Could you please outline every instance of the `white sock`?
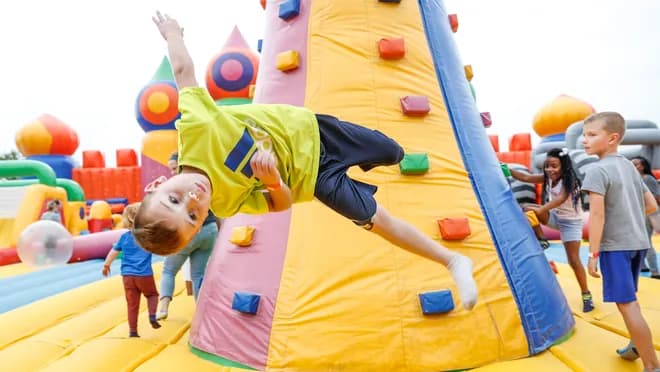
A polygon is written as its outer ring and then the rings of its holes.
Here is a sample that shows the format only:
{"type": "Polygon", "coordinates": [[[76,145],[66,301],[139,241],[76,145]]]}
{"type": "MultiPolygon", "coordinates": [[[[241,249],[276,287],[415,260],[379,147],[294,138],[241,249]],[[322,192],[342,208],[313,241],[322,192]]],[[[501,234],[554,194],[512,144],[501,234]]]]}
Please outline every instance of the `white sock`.
{"type": "Polygon", "coordinates": [[[478,295],[476,284],[472,275],[473,271],[472,261],[468,257],[458,254],[456,254],[450,261],[447,266],[458,289],[459,295],[464,308],[467,310],[471,310],[475,305],[477,301],[478,295]]]}

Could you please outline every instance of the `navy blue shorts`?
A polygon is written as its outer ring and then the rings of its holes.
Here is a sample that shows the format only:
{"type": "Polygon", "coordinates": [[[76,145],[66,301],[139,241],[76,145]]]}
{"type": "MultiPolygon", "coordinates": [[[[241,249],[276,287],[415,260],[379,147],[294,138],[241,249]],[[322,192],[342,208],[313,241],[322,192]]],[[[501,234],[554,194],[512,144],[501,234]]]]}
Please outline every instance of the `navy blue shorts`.
{"type": "Polygon", "coordinates": [[[346,173],[351,166],[358,166],[365,171],[369,170],[377,166],[398,164],[403,157],[404,152],[400,145],[380,131],[370,129],[347,122],[341,121],[332,116],[316,114],[320,135],[321,151],[318,175],[315,187],[315,197],[327,206],[361,226],[370,225],[376,212],[376,202],[373,196],[377,190],[376,186],[351,179],[346,173]]]}
{"type": "Polygon", "coordinates": [[[604,302],[627,303],[632,302],[637,300],[636,295],[638,284],[638,280],[642,263],[645,257],[647,250],[628,250],[624,251],[608,251],[600,252],[600,266],[603,278],[603,296],[604,302]]]}

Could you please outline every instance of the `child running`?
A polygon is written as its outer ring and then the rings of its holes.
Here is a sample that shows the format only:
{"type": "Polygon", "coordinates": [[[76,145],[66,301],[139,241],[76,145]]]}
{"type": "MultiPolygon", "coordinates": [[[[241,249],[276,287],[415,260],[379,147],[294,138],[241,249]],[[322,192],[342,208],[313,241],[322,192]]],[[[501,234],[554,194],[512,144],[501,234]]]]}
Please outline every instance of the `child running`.
{"type": "MultiPolygon", "coordinates": [[[[542,184],[542,199],[546,202],[542,205],[526,205],[524,210],[533,212],[540,223],[558,230],[565,249],[568,261],[575,275],[581,290],[583,306],[583,312],[591,312],[594,308],[593,299],[588,287],[585,269],[579,257],[579,251],[582,239],[583,218],[581,184],[573,168],[571,160],[567,150],[555,148],[548,151],[546,157],[543,174],[530,174],[511,169],[511,176],[522,182],[542,184]]],[[[547,243],[540,225],[533,227],[542,244],[547,243]]]]}
{"type": "MultiPolygon", "coordinates": [[[[152,327],[156,329],[162,327],[156,319],[156,314],[158,299],[158,293],[155,284],[152,268],[152,254],[142,249],[136,244],[132,233],[129,231],[123,234],[107,255],[102,271],[103,276],[108,276],[110,272],[110,264],[116,259],[120,252],[123,252],[121,270],[127,304],[127,311],[129,327],[129,337],[139,337],[137,327],[141,293],[146,297],[149,315],[149,321],[152,327]]],[[[140,203],[135,203],[127,206],[123,213],[122,224],[127,228],[131,229],[140,203]]]]}

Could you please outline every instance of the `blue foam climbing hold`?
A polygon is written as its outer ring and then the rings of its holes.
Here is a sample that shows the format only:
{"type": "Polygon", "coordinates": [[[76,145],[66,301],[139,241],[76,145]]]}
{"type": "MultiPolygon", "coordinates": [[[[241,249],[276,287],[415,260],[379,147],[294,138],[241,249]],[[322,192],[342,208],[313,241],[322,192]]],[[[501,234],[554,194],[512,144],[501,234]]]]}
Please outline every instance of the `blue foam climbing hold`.
{"type": "Polygon", "coordinates": [[[257,43],[257,49],[259,53],[261,53],[263,45],[263,39],[259,39],[257,43]]]}
{"type": "Polygon", "coordinates": [[[284,20],[288,20],[295,17],[299,15],[300,9],[300,0],[287,0],[279,5],[279,17],[284,20]]]}
{"type": "Polygon", "coordinates": [[[235,292],[232,303],[232,309],[236,310],[243,313],[250,314],[256,314],[257,312],[260,300],[260,295],[252,293],[246,292],[235,292]]]}
{"type": "Polygon", "coordinates": [[[422,309],[423,315],[441,314],[446,313],[454,309],[454,304],[450,290],[444,290],[440,291],[437,291],[421,293],[419,294],[419,298],[422,309]]]}

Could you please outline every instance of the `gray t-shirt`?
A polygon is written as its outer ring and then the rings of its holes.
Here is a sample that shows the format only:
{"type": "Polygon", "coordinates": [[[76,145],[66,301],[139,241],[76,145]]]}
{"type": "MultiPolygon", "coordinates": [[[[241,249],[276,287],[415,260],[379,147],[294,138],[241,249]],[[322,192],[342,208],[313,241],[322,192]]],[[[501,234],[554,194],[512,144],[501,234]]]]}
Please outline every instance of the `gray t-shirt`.
{"type": "Polygon", "coordinates": [[[614,251],[647,249],[651,246],[645,227],[645,218],[644,193],[649,190],[644,184],[640,175],[632,163],[621,154],[613,154],[603,158],[588,169],[582,186],[582,190],[604,195],[605,207],[605,219],[600,251],[614,251]]]}

